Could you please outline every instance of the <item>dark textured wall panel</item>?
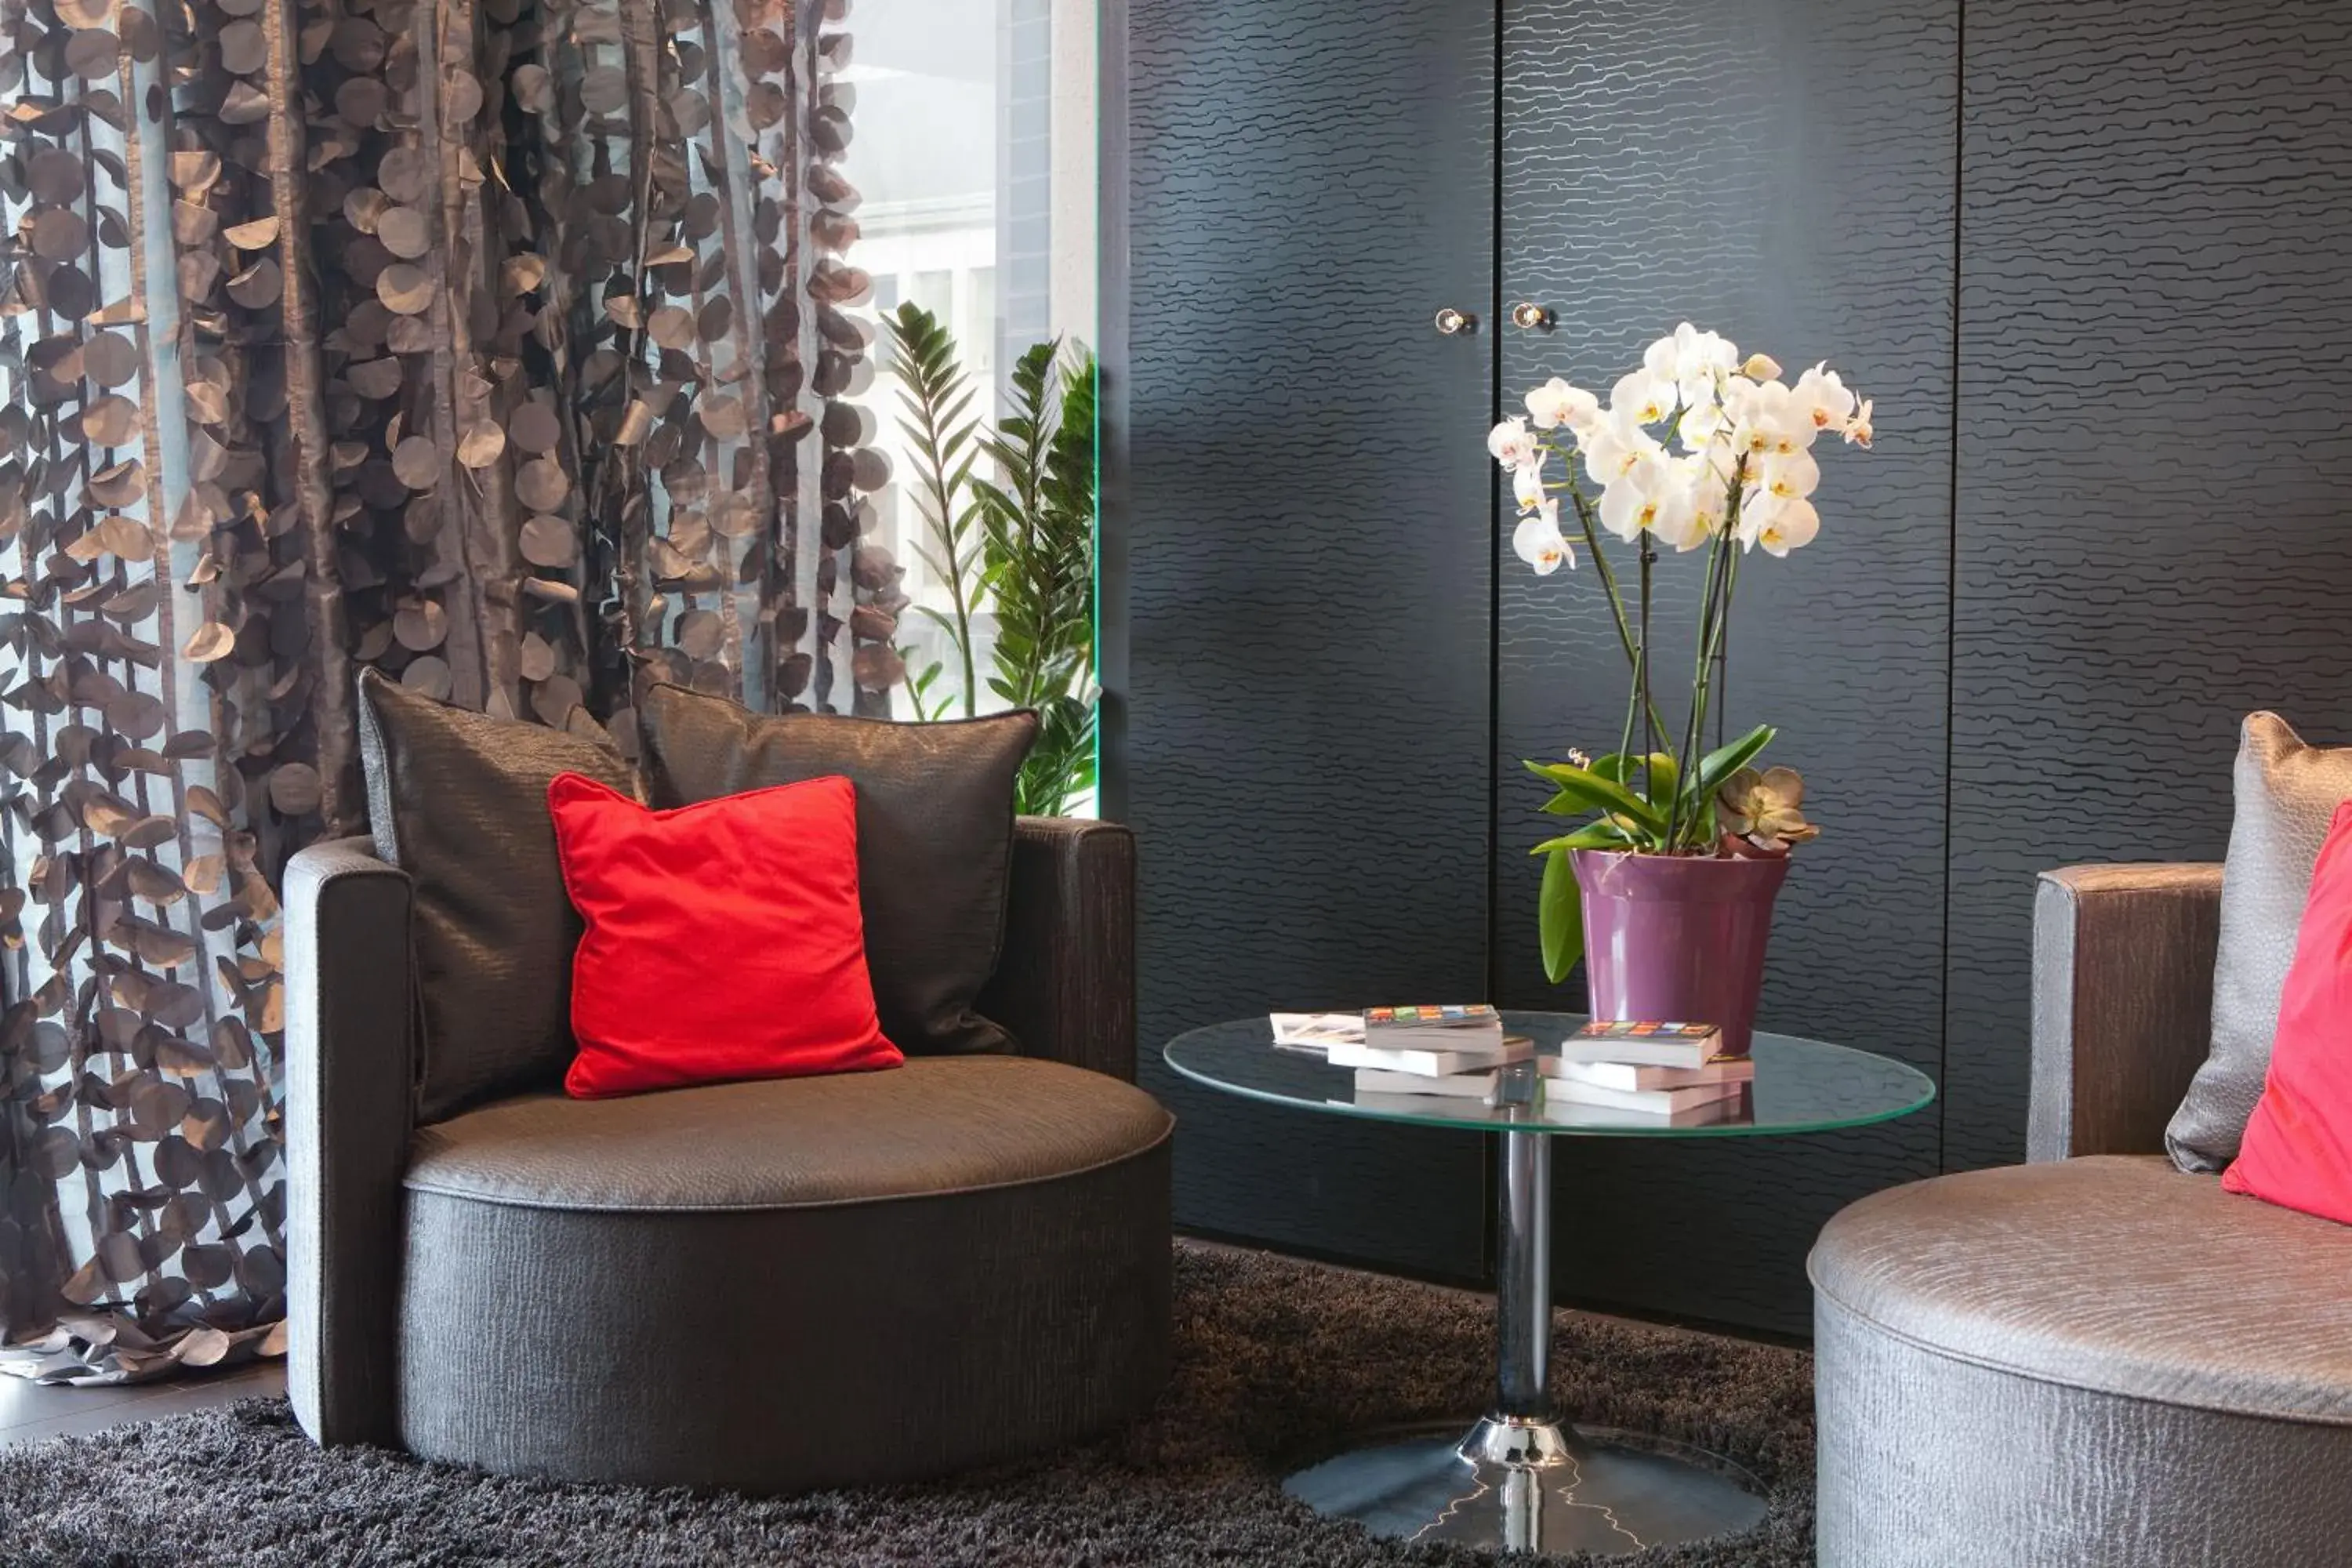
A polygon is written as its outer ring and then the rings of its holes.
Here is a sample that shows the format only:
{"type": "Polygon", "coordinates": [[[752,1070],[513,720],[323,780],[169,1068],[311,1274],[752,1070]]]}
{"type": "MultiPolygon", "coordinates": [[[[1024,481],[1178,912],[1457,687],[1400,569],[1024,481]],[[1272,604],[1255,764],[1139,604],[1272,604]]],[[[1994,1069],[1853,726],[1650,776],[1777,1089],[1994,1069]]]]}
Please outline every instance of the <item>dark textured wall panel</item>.
{"type": "Polygon", "coordinates": [[[1179,1222],[1425,1271],[1475,1276],[1484,1267],[1484,1150],[1475,1137],[1351,1125],[1194,1089],[1160,1066],[1157,1047],[1182,1027],[1270,1009],[1478,996],[1485,989],[1489,813],[1491,587],[1483,435],[1491,395],[1491,335],[1449,341],[1429,326],[1441,303],[1489,313],[1493,280],[1491,21],[1443,4],[1370,8],[1339,0],[1268,5],[1251,0],[1133,0],[1129,12],[1131,337],[1127,399],[1128,481],[1125,731],[1111,760],[1141,847],[1141,1001],[1148,1086],[1177,1111],[1179,1222]]]}
{"type": "Polygon", "coordinates": [[[1949,1161],[1976,1165],[2021,1158],[2027,1088],[2028,935],[2033,872],[2069,861],[2219,858],[2228,837],[2230,763],[2244,711],[2276,708],[2315,738],[2352,739],[2352,418],[2336,389],[2352,346],[2352,8],[2330,0],[2223,0],[2181,8],[2104,0],[1969,0],[1963,163],[1948,1106],[1949,1161]]]}
{"type": "MultiPolygon", "coordinates": [[[[1957,0],[1510,0],[1504,9],[1503,297],[1550,304],[1561,320],[1553,334],[1504,333],[1506,400],[1552,373],[1604,393],[1652,339],[1688,318],[1799,369],[1825,355],[1878,404],[1876,451],[1822,447],[1822,537],[1787,562],[1749,557],[1732,635],[1726,717],[1734,731],[1768,720],[1784,731],[1769,757],[1802,769],[1824,837],[1801,850],[1780,906],[1762,1019],[1768,1026],[1881,1050],[1936,1073],[1941,1054],[1957,0]]],[[[1801,1332],[1811,1310],[1801,1261],[1821,1223],[1848,1200],[1937,1168],[1937,1121],[1933,1110],[1885,1129],[1826,1138],[1661,1144],[1573,1141],[1559,1151],[1559,1289],[1573,1296],[1801,1332]]],[[[1544,836],[1543,789],[1518,759],[1616,749],[1625,672],[1599,585],[1588,573],[1538,579],[1507,555],[1501,565],[1497,942],[1506,1003],[1581,1005],[1545,985],[1535,945],[1538,865],[1515,853],[1544,836]]],[[[1700,555],[1662,562],[1664,685],[1685,690],[1700,555]]]]}

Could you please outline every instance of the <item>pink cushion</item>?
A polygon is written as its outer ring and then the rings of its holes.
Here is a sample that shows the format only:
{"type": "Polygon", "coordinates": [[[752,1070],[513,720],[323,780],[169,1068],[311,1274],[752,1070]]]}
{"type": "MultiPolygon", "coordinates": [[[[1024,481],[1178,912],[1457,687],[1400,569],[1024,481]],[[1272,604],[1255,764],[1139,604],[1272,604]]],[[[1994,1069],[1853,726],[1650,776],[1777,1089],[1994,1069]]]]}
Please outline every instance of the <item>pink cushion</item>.
{"type": "Polygon", "coordinates": [[[2284,993],[2264,1091],[2252,1117],[2239,1156],[2222,1176],[2224,1188],[2352,1226],[2352,801],[2336,810],[2316,863],[2284,993]]]}

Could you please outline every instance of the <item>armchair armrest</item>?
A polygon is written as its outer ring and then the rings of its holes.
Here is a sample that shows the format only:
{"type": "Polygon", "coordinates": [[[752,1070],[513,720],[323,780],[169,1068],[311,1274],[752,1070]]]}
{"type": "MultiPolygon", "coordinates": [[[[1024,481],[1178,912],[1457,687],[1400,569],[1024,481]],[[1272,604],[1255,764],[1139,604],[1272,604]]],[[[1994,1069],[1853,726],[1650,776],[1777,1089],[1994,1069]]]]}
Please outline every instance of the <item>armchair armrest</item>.
{"type": "Polygon", "coordinates": [[[2033,935],[2032,1060],[2027,1158],[2039,1163],[2081,1155],[2164,1152],[2166,1126],[2209,1050],[2222,867],[2217,864],[2150,864],[2074,868],[2042,873],[2037,891],[2033,935]]]}
{"type": "Polygon", "coordinates": [[[313,845],[292,857],[285,875],[285,966],[287,1002],[283,1116],[289,1171],[289,1393],[300,1426],[320,1444],[396,1442],[395,1356],[403,1179],[414,1122],[414,1000],[410,937],[412,883],[406,874],[376,858],[368,839],[353,838],[313,845]]]}
{"type": "Polygon", "coordinates": [[[1024,1056],[1056,1060],[1133,1081],[1136,1068],[1135,852],[1131,831],[1119,824],[1024,816],[1016,822],[1003,944],[996,973],[979,998],[979,1010],[1011,1031],[1024,1056]]]}

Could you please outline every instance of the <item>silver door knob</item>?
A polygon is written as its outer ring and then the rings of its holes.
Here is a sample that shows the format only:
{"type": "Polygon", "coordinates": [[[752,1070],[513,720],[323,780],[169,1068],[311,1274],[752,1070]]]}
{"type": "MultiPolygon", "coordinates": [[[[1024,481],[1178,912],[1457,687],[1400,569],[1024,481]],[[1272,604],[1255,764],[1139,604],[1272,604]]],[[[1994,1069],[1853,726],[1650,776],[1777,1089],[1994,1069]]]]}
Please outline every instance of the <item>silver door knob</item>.
{"type": "Polygon", "coordinates": [[[1450,306],[1438,310],[1433,319],[1433,325],[1439,333],[1449,336],[1467,335],[1474,334],[1477,329],[1477,319],[1475,315],[1450,306]]]}
{"type": "Polygon", "coordinates": [[[1550,331],[1556,324],[1555,313],[1549,308],[1534,302],[1522,302],[1516,305],[1511,311],[1511,320],[1516,326],[1526,331],[1550,331]]]}

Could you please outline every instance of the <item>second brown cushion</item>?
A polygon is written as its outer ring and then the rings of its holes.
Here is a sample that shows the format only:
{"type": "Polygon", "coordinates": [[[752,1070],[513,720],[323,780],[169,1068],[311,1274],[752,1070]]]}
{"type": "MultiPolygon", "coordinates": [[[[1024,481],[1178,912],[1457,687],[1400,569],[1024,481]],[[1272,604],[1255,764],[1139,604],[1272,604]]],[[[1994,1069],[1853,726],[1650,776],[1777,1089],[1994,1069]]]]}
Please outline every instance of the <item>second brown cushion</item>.
{"type": "Polygon", "coordinates": [[[566,894],[546,794],[551,780],[562,772],[580,773],[624,793],[635,794],[633,772],[616,752],[563,731],[496,719],[433,700],[369,669],[359,678],[361,740],[373,834],[380,858],[409,873],[415,886],[415,947],[424,1014],[418,1119],[429,1124],[488,1100],[559,1081],[574,1053],[568,1012],[571,968],[583,926],[566,894]]]}
{"type": "Polygon", "coordinates": [[[1025,711],[943,723],[908,723],[819,714],[758,715],[730,700],[659,684],[646,693],[638,708],[644,768],[653,807],[665,810],[751,790],[831,775],[849,777],[856,791],[859,876],[867,961],[885,1033],[909,1055],[1002,1051],[1013,1047],[1007,1032],[975,1011],[975,998],[994,971],[1002,942],[1013,833],[1014,777],[1038,731],[1035,716],[1025,711]]]}

